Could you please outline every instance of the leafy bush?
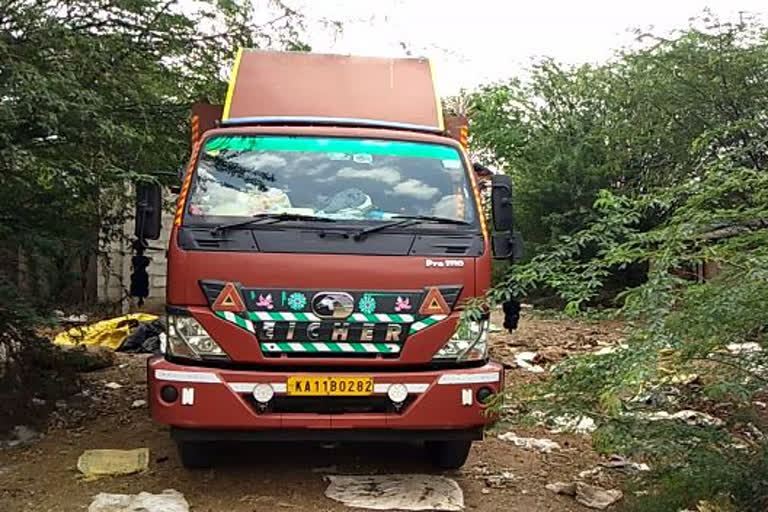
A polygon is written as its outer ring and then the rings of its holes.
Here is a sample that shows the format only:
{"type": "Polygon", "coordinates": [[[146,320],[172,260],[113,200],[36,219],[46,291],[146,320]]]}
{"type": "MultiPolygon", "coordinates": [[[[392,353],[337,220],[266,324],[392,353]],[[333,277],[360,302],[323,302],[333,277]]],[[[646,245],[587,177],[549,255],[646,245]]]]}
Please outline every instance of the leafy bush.
{"type": "MultiPolygon", "coordinates": [[[[707,19],[707,29],[692,28],[671,38],[651,37],[652,45],[623,53],[601,68],[563,69],[548,62],[534,72],[532,90],[518,84],[511,89],[515,100],[504,122],[521,125],[499,140],[499,154],[518,180],[523,228],[538,230],[540,244],[530,261],[516,265],[487,296],[493,302],[547,288],[563,299],[570,314],[578,314],[595,301],[620,270],[643,264],[648,270],[644,283],[629,283],[619,297],[621,315],[629,322],[623,346],[609,354],[574,357],[556,366],[552,378],[522,397],[523,407],[551,414],[588,414],[601,424],[594,442],[601,451],[640,454],[653,459],[658,471],[654,493],[633,501],[633,510],[678,510],[703,500],[727,502],[742,510],[765,510],[767,492],[764,442],[768,427],[753,402],[765,397],[768,371],[768,125],[763,121],[768,103],[768,29],[756,23],[720,24],[707,19]],[[724,421],[722,427],[710,419],[692,427],[674,420],[648,421],[649,413],[693,409],[724,421]],[[527,224],[525,208],[539,212],[526,202],[574,221],[569,228],[561,222],[542,227],[527,224]],[[564,194],[583,170],[585,185],[573,197],[551,208],[544,203],[564,194]],[[541,182],[531,184],[538,170],[541,182]],[[559,151],[570,140],[574,147],[559,151]]],[[[499,88],[480,92],[479,103],[483,109],[499,99],[499,88]]],[[[492,145],[497,133],[487,132],[475,139],[492,145]]],[[[506,98],[495,112],[506,111],[506,98]]],[[[481,108],[480,123],[489,122],[481,108]]]]}

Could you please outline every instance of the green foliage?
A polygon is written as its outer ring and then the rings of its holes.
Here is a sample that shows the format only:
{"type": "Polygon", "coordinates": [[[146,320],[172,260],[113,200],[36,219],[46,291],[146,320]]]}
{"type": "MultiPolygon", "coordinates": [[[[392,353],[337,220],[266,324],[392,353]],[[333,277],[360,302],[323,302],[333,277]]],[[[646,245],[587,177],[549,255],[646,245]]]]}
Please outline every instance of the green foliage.
{"type": "Polygon", "coordinates": [[[476,98],[475,142],[488,147],[516,179],[519,225],[536,243],[531,260],[514,266],[487,297],[494,302],[549,289],[567,303],[566,313],[577,314],[596,301],[607,285],[626,268],[648,268],[642,284],[626,282],[618,299],[628,326],[624,345],[610,354],[574,357],[556,366],[551,378],[525,396],[525,408],[553,413],[588,414],[601,423],[594,440],[598,449],[653,456],[660,471],[656,492],[639,501],[635,510],[676,510],[727,495],[740,510],[764,510],[767,492],[764,449],[754,443],[768,432],[768,426],[753,411],[753,400],[764,395],[768,381],[768,127],[764,122],[768,96],[768,29],[756,23],[724,24],[708,19],[706,29],[691,28],[668,39],[642,34],[647,46],[624,52],[600,68],[564,69],[547,60],[534,71],[531,84],[512,83],[483,90],[476,98]],[[647,422],[643,416],[651,411],[693,409],[712,413],[727,421],[723,427],[688,426],[675,421],[647,422]],[[758,351],[735,352],[733,344],[756,343],[758,351]],[[733,447],[746,442],[747,451],[733,447]],[[583,174],[582,188],[574,185],[583,174]]]}
{"type": "Polygon", "coordinates": [[[261,2],[254,6],[249,0],[203,1],[192,4],[158,0],[73,1],[25,0],[0,0],[0,207],[0,248],[16,253],[20,247],[52,280],[52,297],[72,278],[63,274],[74,259],[86,257],[110,239],[121,236],[122,220],[131,214],[130,198],[126,196],[126,183],[145,177],[169,181],[188,153],[188,120],[190,104],[199,101],[221,102],[225,91],[225,72],[239,46],[303,47],[297,36],[302,27],[300,15],[276,1],[261,2]],[[271,21],[260,25],[252,17],[267,12],[275,14],[271,21]]]}

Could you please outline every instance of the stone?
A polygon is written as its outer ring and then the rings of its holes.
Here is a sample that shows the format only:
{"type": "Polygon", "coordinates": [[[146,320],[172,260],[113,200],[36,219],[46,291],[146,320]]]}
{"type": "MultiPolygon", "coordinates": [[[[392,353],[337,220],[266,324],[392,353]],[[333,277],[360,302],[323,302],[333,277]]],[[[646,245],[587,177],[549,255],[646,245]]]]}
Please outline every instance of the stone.
{"type": "Polygon", "coordinates": [[[105,383],[105,387],[109,389],[114,390],[121,389],[123,386],[121,384],[114,382],[110,382],[106,384],[105,383]]]}
{"type": "Polygon", "coordinates": [[[349,507],[377,510],[392,510],[419,511],[425,510],[460,511],[464,509],[463,492],[455,480],[437,475],[413,474],[395,474],[391,475],[370,475],[326,476],[330,483],[325,492],[326,497],[342,503],[349,507]]]}
{"type": "Polygon", "coordinates": [[[574,497],[577,502],[587,507],[602,510],[622,499],[624,494],[621,491],[613,489],[608,490],[581,482],[563,483],[565,482],[555,482],[546,485],[545,488],[555,493],[574,497]]]}
{"type": "Polygon", "coordinates": [[[581,482],[575,482],[575,498],[577,502],[587,507],[602,510],[617,502],[623,498],[623,494],[620,490],[612,489],[608,490],[581,482]]]}
{"type": "Polygon", "coordinates": [[[12,439],[18,442],[15,444],[22,444],[29,443],[37,439],[39,435],[36,431],[29,427],[24,425],[18,425],[13,427],[11,431],[12,439]]]}
{"type": "Polygon", "coordinates": [[[142,400],[140,399],[138,400],[134,400],[131,405],[131,408],[136,409],[144,407],[147,403],[146,400],[142,400]]]}
{"type": "Polygon", "coordinates": [[[172,489],[167,489],[159,494],[153,494],[146,492],[142,492],[136,495],[101,493],[96,495],[88,508],[88,512],[189,512],[189,505],[182,493],[172,489]]]}
{"type": "Polygon", "coordinates": [[[128,450],[105,449],[87,450],[79,457],[77,464],[78,470],[87,478],[92,479],[104,476],[132,474],[147,470],[149,465],[149,448],[138,448],[140,449],[128,450]]]}
{"type": "Polygon", "coordinates": [[[555,482],[546,485],[545,488],[557,494],[559,494],[571,496],[575,496],[576,492],[574,483],[555,482]]]}

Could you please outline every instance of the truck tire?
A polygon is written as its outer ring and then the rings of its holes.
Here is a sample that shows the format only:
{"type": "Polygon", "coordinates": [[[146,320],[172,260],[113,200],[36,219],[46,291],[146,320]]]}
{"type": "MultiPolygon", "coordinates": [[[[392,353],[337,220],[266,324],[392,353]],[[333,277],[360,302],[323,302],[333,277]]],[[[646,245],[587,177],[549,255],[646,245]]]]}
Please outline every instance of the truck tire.
{"type": "Polygon", "coordinates": [[[213,463],[213,451],[210,443],[186,441],[177,441],[177,450],[183,466],[188,469],[206,469],[211,467],[213,463]]]}
{"type": "Polygon", "coordinates": [[[425,444],[426,451],[429,458],[433,465],[441,469],[457,469],[463,466],[467,459],[471,447],[472,441],[468,440],[454,440],[452,441],[427,441],[425,444]]]}

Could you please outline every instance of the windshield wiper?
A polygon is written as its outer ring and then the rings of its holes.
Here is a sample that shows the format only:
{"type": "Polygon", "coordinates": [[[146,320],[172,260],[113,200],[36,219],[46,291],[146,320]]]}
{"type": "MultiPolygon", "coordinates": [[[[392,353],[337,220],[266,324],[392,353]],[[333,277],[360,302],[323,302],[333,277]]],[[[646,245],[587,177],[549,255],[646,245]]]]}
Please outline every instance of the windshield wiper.
{"type": "Polygon", "coordinates": [[[470,225],[470,223],[465,221],[445,217],[421,215],[395,215],[390,218],[403,220],[372,226],[361,230],[353,235],[353,239],[359,241],[367,235],[376,232],[395,227],[401,227],[416,224],[422,222],[432,222],[444,224],[463,225],[470,225]]]}
{"type": "Polygon", "coordinates": [[[270,224],[285,221],[305,221],[328,222],[336,222],[336,220],[331,218],[283,212],[284,213],[271,213],[257,214],[246,220],[227,224],[223,224],[216,226],[211,230],[211,234],[215,235],[226,230],[247,226],[253,224],[270,224]]]}

